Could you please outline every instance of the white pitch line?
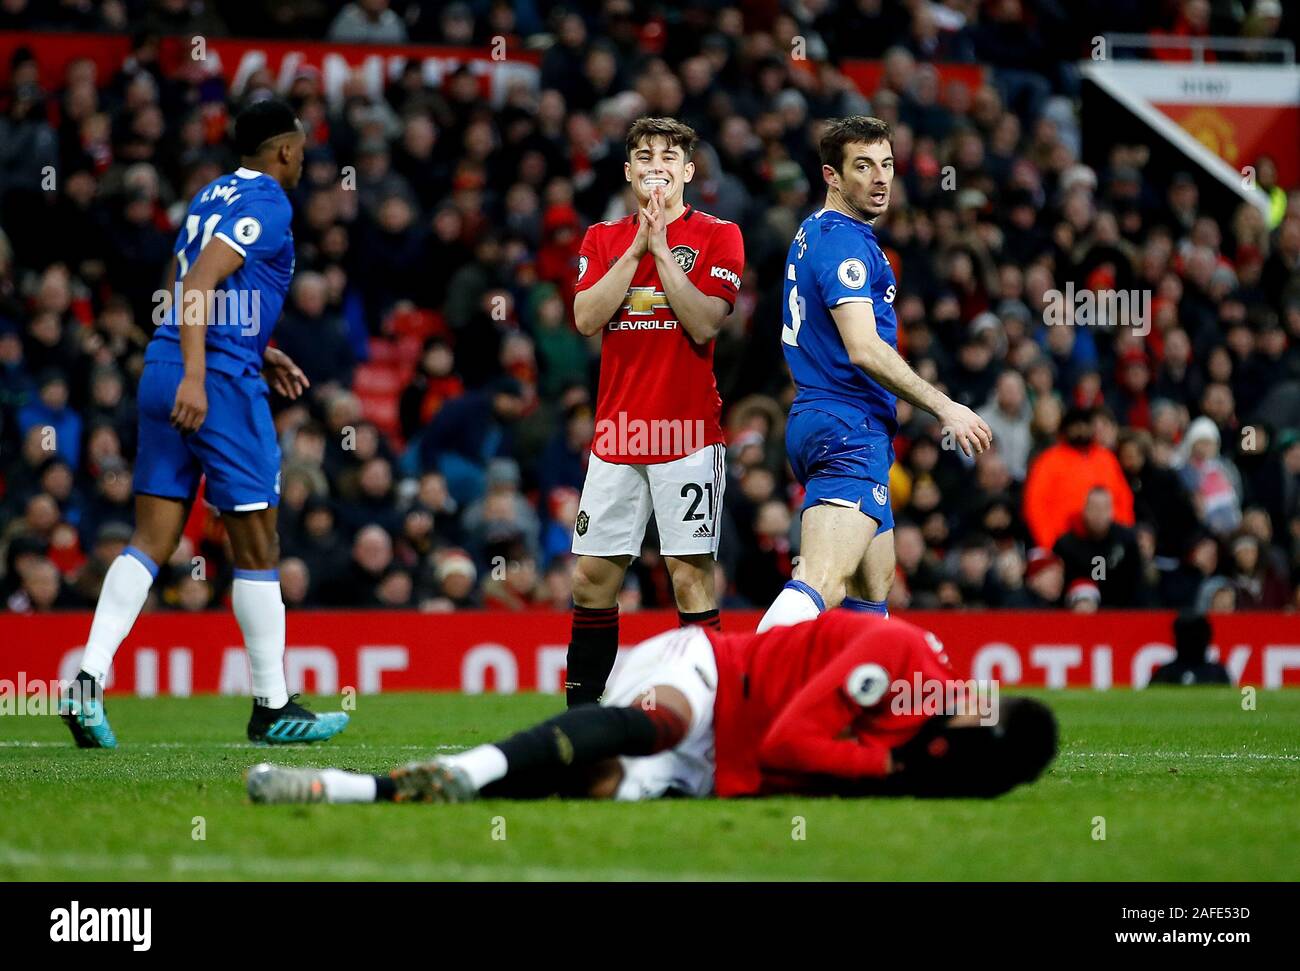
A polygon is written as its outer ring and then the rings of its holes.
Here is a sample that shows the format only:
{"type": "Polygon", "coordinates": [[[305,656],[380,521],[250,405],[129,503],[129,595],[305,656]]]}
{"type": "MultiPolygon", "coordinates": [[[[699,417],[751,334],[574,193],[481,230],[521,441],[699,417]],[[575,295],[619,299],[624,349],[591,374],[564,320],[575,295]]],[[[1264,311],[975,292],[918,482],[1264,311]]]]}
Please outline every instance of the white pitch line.
{"type": "Polygon", "coordinates": [[[1124,758],[1148,758],[1171,759],[1177,758],[1215,760],[1233,760],[1242,759],[1266,761],[1284,761],[1291,762],[1300,761],[1300,755],[1292,754],[1257,753],[1209,753],[1167,752],[1161,751],[1141,753],[1117,752],[1067,752],[1060,753],[1062,757],[1081,759],[1124,758]]]}

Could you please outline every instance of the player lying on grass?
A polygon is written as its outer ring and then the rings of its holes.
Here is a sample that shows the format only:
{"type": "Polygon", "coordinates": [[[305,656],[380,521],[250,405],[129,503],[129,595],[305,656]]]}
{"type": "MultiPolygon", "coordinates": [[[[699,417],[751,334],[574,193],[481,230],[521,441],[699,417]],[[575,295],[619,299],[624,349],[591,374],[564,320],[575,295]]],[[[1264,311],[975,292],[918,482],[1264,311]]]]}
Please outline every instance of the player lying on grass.
{"type": "Polygon", "coordinates": [[[638,801],[669,795],[739,797],[787,792],[834,795],[996,796],[1037,777],[1056,754],[1056,722],[1048,707],[1030,698],[1004,699],[989,724],[976,711],[940,714],[922,696],[959,697],[959,685],[938,641],[918,628],[900,620],[839,609],[811,621],[762,633],[720,633],[689,627],[656,636],[630,651],[599,705],[581,705],[503,741],[374,776],[337,770],[257,765],[247,774],[249,796],[260,803],[409,801],[460,802],[478,798],[537,798],[553,795],[638,801]]]}

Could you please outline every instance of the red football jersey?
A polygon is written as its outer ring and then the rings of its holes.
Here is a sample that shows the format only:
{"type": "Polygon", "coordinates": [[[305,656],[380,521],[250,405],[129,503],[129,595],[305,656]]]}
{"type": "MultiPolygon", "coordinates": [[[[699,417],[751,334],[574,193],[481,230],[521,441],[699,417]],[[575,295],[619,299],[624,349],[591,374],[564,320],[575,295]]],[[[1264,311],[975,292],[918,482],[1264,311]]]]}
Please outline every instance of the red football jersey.
{"type": "MultiPolygon", "coordinates": [[[[722,442],[721,403],[713,371],[713,341],[698,345],[688,335],[668,303],[652,256],[647,253],[640,261],[623,304],[604,328],[593,453],[605,461],[628,464],[651,464],[680,458],[709,445],[722,442]]],[[[666,237],[674,256],[692,284],[705,295],[720,297],[734,307],[743,271],[743,242],[738,226],[689,207],[666,227],[666,237]]],[[[576,294],[593,286],[626,251],[637,233],[637,214],[619,220],[595,224],[588,229],[581,246],[576,294]]]]}
{"type": "Polygon", "coordinates": [[[716,655],[719,679],[714,710],[716,793],[720,798],[799,790],[800,775],[828,775],[848,779],[884,776],[890,750],[910,740],[928,719],[915,696],[904,713],[892,710],[895,698],[905,690],[915,694],[918,674],[922,690],[956,680],[940,645],[913,624],[877,615],[836,609],[825,612],[816,620],[759,634],[709,634],[716,655]]]}

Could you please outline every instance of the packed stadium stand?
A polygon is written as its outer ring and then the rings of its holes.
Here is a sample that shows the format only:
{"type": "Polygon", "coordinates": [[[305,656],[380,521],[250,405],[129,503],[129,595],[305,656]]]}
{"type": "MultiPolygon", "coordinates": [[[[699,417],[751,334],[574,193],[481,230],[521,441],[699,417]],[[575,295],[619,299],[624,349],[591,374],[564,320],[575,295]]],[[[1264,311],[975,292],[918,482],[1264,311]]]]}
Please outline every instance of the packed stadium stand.
{"type": "MultiPolygon", "coordinates": [[[[1300,186],[1280,183],[1273,158],[1248,158],[1267,206],[1213,201],[1199,172],[1166,168],[1145,146],[1081,128],[1079,60],[1089,57],[1095,22],[1151,38],[1150,56],[1162,62],[1193,56],[1184,41],[1212,37],[1296,39],[1300,12],[1272,1],[854,0],[644,2],[229,0],[2,0],[0,29],[0,609],[21,612],[92,608],[104,572],[131,535],[136,388],[179,222],[196,189],[233,167],[227,123],[242,106],[273,94],[289,99],[309,133],[305,175],[294,196],[297,274],[274,340],[311,378],[305,400],[273,402],[282,445],[281,579],[288,606],[453,609],[570,606],[569,545],[592,434],[600,339],[579,336],[571,319],[578,246],[587,225],[631,212],[623,175],[627,125],[643,114],[676,116],[701,133],[689,203],[742,226],[747,258],[740,298],[717,341],[715,363],[728,439],[726,514],[718,570],[723,610],[767,606],[788,578],[797,549],[799,496],[784,456],[784,416],[794,393],[780,352],[782,266],[793,232],[824,195],[817,140],[823,118],[872,113],[894,125],[898,180],[881,236],[899,280],[900,348],[916,370],[986,418],[996,447],[971,462],[950,446],[934,420],[901,402],[892,489],[897,520],[894,608],[1169,607],[1222,611],[1300,607],[1300,186]],[[416,45],[448,52],[433,74],[418,56],[381,75],[303,60],[221,62],[219,39],[286,37],[348,45],[416,45]],[[1148,294],[1149,327],[1049,326],[1051,294],[1068,286],[1148,294]],[[487,90],[483,65],[504,60],[533,69],[487,90]],[[1091,495],[1074,488],[1082,465],[1109,484],[1091,495]],[[1084,138],[1102,141],[1101,164],[1084,164],[1084,138]],[[1099,556],[1112,582],[1093,583],[1099,556]]],[[[198,502],[154,607],[197,612],[224,602],[230,562],[219,519],[198,502]]],[[[671,586],[652,533],[619,601],[624,610],[673,606],[671,586]]],[[[1232,49],[1203,57],[1249,60],[1232,49]]]]}

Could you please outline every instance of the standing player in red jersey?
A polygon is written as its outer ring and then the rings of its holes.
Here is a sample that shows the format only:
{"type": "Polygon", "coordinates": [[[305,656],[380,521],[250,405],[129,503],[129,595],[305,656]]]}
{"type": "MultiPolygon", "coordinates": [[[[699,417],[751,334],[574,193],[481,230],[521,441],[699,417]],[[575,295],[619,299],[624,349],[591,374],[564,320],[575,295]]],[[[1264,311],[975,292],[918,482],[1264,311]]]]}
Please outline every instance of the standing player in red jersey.
{"type": "Polygon", "coordinates": [[[691,128],[671,118],[639,118],[628,131],[625,175],[637,200],[639,211],[623,219],[592,225],[581,244],[574,307],[576,327],[586,337],[602,333],[601,369],[592,452],[574,529],[573,625],[565,692],[570,706],[599,700],[619,649],[617,596],[632,558],[639,554],[650,515],[655,514],[662,554],[669,568],[681,624],[719,628],[713,579],[725,478],[721,404],[713,371],[713,341],[737,297],[743,270],[743,242],[738,226],[685,205],[682,194],[695,173],[691,156],[698,138],[691,128]]]}
{"type": "Polygon", "coordinates": [[[1032,698],[1003,699],[993,710],[960,702],[935,708],[936,699],[964,696],[935,637],[901,620],[848,611],[830,611],[810,621],[761,633],[726,634],[693,628],[670,631],[640,644],[629,653],[601,704],[577,707],[500,742],[400,768],[386,776],[260,765],[249,772],[247,789],[254,802],[468,801],[477,798],[533,798],[555,795],[640,801],[667,795],[739,797],[780,793],[992,797],[1037,778],[1056,754],[1057,728],[1051,710],[1032,698]]]}

